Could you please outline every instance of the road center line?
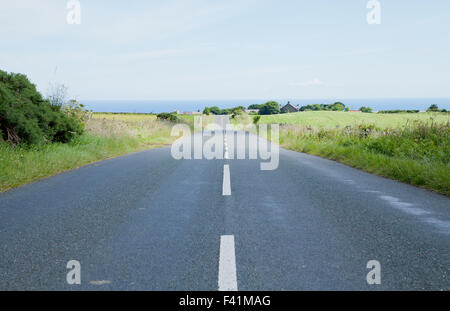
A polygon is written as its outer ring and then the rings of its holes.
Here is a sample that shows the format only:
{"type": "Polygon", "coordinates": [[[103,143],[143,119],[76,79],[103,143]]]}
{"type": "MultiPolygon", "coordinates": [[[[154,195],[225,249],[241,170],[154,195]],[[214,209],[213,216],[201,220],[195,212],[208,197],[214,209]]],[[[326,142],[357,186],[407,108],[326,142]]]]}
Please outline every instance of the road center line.
{"type": "Polygon", "coordinates": [[[230,174],[229,165],[224,165],[223,178],[222,196],[230,196],[231,194],[231,187],[230,174]]]}
{"type": "Polygon", "coordinates": [[[233,235],[221,235],[220,246],[219,269],[218,281],[218,285],[219,291],[237,291],[237,278],[236,271],[235,248],[235,241],[233,235]]]}

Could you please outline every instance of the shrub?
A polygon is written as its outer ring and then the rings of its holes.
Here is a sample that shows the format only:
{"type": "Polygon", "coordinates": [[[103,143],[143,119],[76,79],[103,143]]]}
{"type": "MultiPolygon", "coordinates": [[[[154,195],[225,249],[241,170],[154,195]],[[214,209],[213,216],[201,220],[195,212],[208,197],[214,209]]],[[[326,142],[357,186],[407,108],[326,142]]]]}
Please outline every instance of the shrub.
{"type": "Polygon", "coordinates": [[[248,109],[259,109],[263,106],[260,104],[253,104],[249,106],[248,105],[248,109]]]}
{"type": "Polygon", "coordinates": [[[177,116],[171,113],[161,113],[157,115],[157,119],[162,120],[164,120],[172,122],[179,122],[180,120],[177,116]]]}
{"type": "Polygon", "coordinates": [[[279,114],[280,112],[280,108],[278,102],[272,101],[270,101],[262,105],[259,111],[259,114],[262,115],[279,114]]]}
{"type": "Polygon", "coordinates": [[[211,111],[212,110],[208,107],[205,107],[203,111],[203,114],[208,115],[210,115],[211,111]]]}
{"type": "Polygon", "coordinates": [[[8,73],[0,70],[0,131],[3,140],[7,141],[11,144],[23,143],[30,144],[38,144],[48,142],[67,142],[83,132],[83,127],[77,120],[67,115],[61,110],[61,106],[53,106],[48,100],[44,100],[41,94],[37,91],[35,86],[29,81],[25,75],[20,74],[8,73]]]}
{"type": "Polygon", "coordinates": [[[350,109],[341,102],[336,102],[332,104],[316,104],[303,106],[298,110],[303,111],[347,111],[350,109]]]}
{"type": "Polygon", "coordinates": [[[368,107],[364,107],[364,106],[360,108],[360,111],[364,113],[372,113],[372,108],[368,107]]]}
{"type": "Polygon", "coordinates": [[[220,108],[216,107],[218,106],[214,106],[209,108],[210,112],[211,113],[215,115],[219,115],[221,111],[220,108]]]}
{"type": "Polygon", "coordinates": [[[381,114],[385,114],[402,113],[418,113],[421,111],[417,110],[380,110],[382,111],[377,112],[381,114]]]}

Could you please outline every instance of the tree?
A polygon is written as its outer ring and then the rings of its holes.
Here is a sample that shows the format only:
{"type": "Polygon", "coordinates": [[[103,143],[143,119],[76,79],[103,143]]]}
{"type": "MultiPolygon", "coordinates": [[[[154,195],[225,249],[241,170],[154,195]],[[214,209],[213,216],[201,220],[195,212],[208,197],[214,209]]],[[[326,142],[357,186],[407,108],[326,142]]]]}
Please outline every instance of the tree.
{"type": "Polygon", "coordinates": [[[278,102],[274,101],[270,101],[262,105],[259,111],[259,114],[262,115],[279,114],[280,112],[280,108],[278,102]]]}
{"type": "Polygon", "coordinates": [[[342,103],[340,102],[336,102],[330,106],[330,110],[335,111],[344,111],[345,107],[346,106],[342,103]]]}
{"type": "Polygon", "coordinates": [[[249,106],[248,105],[248,109],[258,109],[259,110],[260,109],[262,105],[260,104],[253,104],[249,106]]]}
{"type": "Polygon", "coordinates": [[[219,115],[221,111],[220,108],[216,107],[218,106],[214,106],[209,108],[210,112],[211,113],[217,115],[219,115]]]}
{"type": "Polygon", "coordinates": [[[211,111],[209,107],[205,107],[203,111],[203,114],[208,115],[210,115],[211,111]]]}
{"type": "Polygon", "coordinates": [[[241,113],[245,111],[245,107],[241,106],[236,106],[238,107],[235,107],[231,109],[232,113],[241,113]]]}
{"type": "Polygon", "coordinates": [[[436,104],[432,104],[427,110],[429,112],[438,112],[439,110],[438,106],[436,104]]]}
{"type": "Polygon", "coordinates": [[[360,108],[360,111],[364,113],[372,113],[372,108],[368,107],[364,107],[364,106],[360,108]]]}
{"type": "Polygon", "coordinates": [[[157,115],[157,119],[162,120],[173,122],[179,122],[180,120],[177,116],[172,113],[161,113],[157,115]]]}

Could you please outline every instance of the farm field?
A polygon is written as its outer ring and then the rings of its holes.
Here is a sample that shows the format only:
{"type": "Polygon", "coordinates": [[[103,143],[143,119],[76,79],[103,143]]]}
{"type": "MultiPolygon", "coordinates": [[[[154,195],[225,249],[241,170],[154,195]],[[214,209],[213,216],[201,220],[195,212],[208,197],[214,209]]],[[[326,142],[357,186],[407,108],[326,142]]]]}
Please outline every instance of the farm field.
{"type": "Polygon", "coordinates": [[[274,123],[329,128],[351,126],[355,126],[363,124],[374,124],[378,127],[383,128],[394,128],[413,121],[428,121],[433,120],[438,123],[447,123],[450,119],[450,114],[438,113],[402,113],[388,114],[366,113],[345,112],[323,111],[306,111],[308,112],[303,112],[273,115],[265,115],[261,116],[260,123],[274,123]]]}

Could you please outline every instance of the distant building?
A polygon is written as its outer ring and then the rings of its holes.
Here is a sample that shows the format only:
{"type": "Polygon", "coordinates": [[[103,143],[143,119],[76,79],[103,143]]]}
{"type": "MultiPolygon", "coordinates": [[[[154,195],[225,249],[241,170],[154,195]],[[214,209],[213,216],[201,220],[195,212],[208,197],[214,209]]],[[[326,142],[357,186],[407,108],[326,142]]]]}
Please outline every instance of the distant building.
{"type": "Polygon", "coordinates": [[[293,106],[289,101],[288,103],[280,108],[281,113],[289,113],[298,112],[299,110],[299,105],[293,106]]]}
{"type": "Polygon", "coordinates": [[[349,112],[360,113],[362,112],[359,110],[349,110],[349,112]]]}
{"type": "Polygon", "coordinates": [[[175,109],[174,112],[176,114],[180,114],[179,110],[175,109]]]}

